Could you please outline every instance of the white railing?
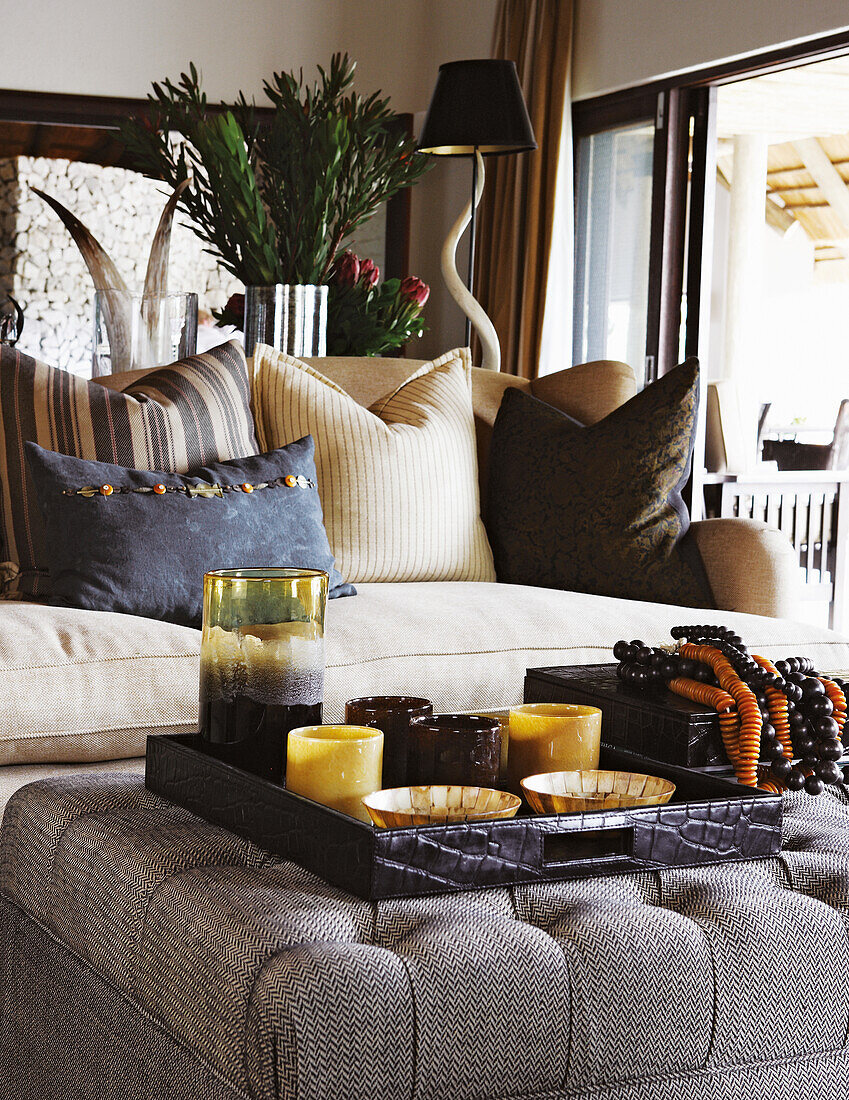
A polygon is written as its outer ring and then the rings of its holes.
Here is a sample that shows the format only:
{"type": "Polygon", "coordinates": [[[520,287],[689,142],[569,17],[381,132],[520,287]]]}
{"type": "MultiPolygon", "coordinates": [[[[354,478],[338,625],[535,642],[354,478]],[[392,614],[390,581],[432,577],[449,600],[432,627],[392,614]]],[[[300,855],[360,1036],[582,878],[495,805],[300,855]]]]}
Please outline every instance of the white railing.
{"type": "Polygon", "coordinates": [[[829,626],[844,633],[849,631],[849,611],[847,585],[847,572],[849,552],[849,471],[768,471],[744,475],[722,474],[707,474],[704,479],[707,516],[750,518],[766,522],[784,532],[798,553],[803,585],[803,599],[827,604],[829,626]]]}

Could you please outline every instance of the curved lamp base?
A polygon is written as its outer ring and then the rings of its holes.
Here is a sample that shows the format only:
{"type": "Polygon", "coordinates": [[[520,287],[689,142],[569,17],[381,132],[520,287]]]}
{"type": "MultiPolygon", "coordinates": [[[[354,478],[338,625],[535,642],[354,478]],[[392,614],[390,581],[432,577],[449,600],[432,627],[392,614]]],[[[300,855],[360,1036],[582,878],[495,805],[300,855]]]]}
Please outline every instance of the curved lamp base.
{"type": "MultiPolygon", "coordinates": [[[[463,312],[469,319],[480,339],[482,351],[481,368],[499,372],[501,360],[499,340],[493,324],[479,303],[469,291],[458,274],[456,263],[456,251],[459,241],[471,219],[472,203],[471,197],[444,241],[441,256],[441,268],[448,290],[463,312]]],[[[475,207],[479,204],[484,185],[484,168],[482,155],[476,151],[478,170],[477,184],[473,198],[475,207]]]]}

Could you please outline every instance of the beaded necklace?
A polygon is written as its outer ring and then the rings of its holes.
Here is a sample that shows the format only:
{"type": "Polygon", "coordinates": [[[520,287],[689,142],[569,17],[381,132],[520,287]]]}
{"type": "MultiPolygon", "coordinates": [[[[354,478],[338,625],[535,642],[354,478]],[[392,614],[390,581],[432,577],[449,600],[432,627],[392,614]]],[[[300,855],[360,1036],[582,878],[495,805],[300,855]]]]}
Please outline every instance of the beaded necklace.
{"type": "Polygon", "coordinates": [[[677,695],[716,709],[725,751],[740,783],[777,792],[804,789],[811,795],[820,794],[826,786],[849,782],[849,766],[842,771],[837,762],[843,755],[842,733],[847,716],[846,681],[817,674],[809,657],[793,657],[775,662],[749,653],[740,636],[723,626],[696,625],[674,627],[671,632],[675,647],[650,647],[640,640],[616,642],[613,651],[620,680],[633,687],[648,691],[665,686],[677,695]]]}

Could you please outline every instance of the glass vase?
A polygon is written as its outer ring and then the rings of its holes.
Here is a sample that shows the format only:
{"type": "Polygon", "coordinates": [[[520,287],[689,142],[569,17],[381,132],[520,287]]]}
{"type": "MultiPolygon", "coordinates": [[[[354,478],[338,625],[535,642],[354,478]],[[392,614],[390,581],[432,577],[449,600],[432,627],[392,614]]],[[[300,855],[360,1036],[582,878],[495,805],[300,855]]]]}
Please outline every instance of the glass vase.
{"type": "Polygon", "coordinates": [[[95,293],[92,377],[165,365],[196,354],[197,345],[198,299],[196,293],[177,293],[153,296],[127,293],[116,290],[102,290],[95,293]]]}
{"type": "Polygon", "coordinates": [[[257,343],[261,343],[296,357],[322,357],[326,355],[328,286],[276,284],[268,287],[247,287],[245,293],[244,343],[246,355],[251,356],[257,343]]]}
{"type": "Polygon", "coordinates": [[[279,783],[285,772],[288,734],[293,728],[321,723],[324,679],[324,621],[329,577],[324,571],[281,567],[216,570],[205,575],[200,670],[200,735],[210,752],[229,763],[279,783]]]}

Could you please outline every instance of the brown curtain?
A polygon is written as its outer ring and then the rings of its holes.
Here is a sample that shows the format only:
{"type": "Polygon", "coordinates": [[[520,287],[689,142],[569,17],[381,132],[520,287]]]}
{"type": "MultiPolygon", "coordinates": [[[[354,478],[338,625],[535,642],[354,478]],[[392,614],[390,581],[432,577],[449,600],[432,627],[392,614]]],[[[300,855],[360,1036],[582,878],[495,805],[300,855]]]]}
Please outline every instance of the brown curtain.
{"type": "Polygon", "coordinates": [[[561,134],[567,103],[572,37],[572,0],[502,0],[494,57],[515,61],[539,148],[535,152],[486,158],[486,184],[480,210],[480,232],[475,269],[475,294],[496,328],[502,349],[502,371],[532,378],[538,373],[554,212],[555,189],[561,134]]]}

